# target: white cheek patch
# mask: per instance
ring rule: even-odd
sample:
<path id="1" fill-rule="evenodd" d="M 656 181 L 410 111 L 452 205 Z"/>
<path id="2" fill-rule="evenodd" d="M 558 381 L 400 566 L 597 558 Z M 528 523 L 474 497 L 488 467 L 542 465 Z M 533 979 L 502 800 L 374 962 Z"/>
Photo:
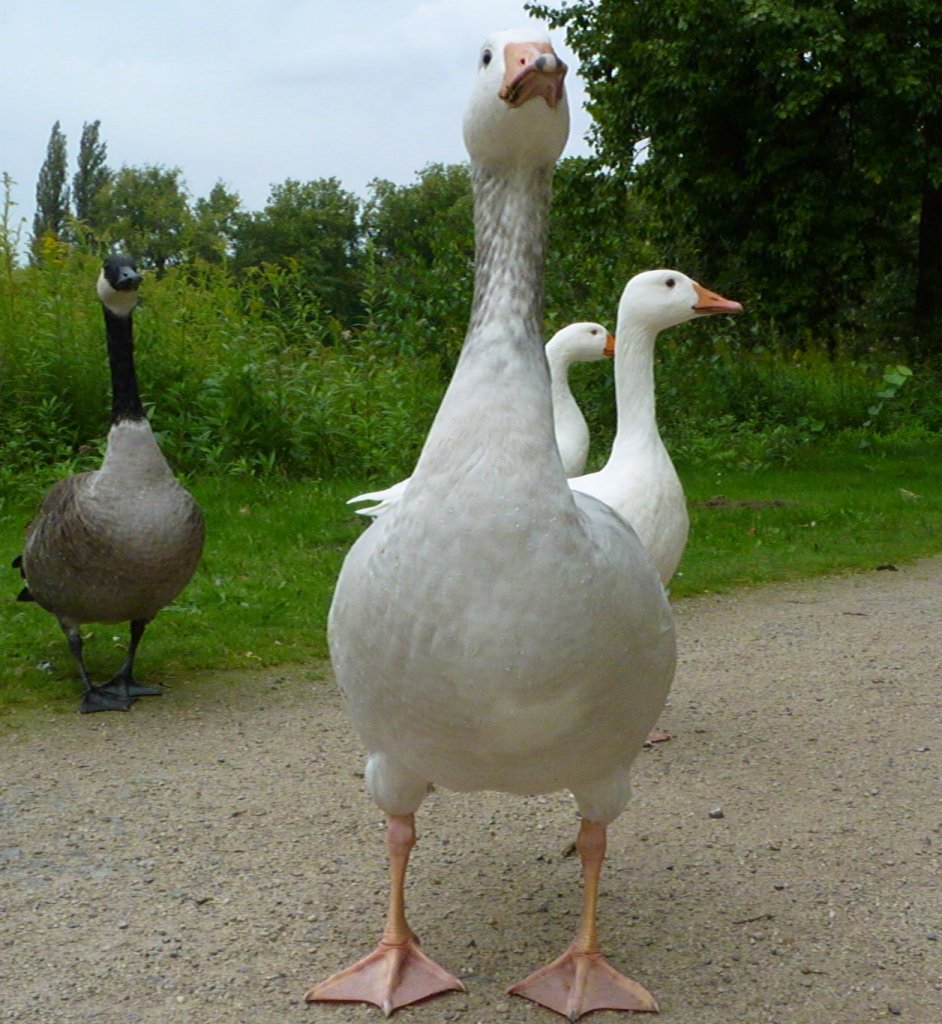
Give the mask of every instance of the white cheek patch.
<path id="1" fill-rule="evenodd" d="M 125 291 L 120 291 L 113 288 L 102 272 L 99 276 L 97 284 L 97 293 L 102 303 L 112 312 L 121 316 L 125 316 L 131 313 L 137 304 L 139 297 L 138 291 L 134 289 Z"/>

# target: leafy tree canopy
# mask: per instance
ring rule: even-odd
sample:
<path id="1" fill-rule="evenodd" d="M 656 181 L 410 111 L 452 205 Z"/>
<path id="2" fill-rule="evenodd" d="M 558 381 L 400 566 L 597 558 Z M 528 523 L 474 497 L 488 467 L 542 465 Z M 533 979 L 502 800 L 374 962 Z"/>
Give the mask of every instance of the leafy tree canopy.
<path id="1" fill-rule="evenodd" d="M 36 190 L 36 211 L 34 216 L 31 248 L 34 260 L 41 259 L 43 237 L 48 235 L 57 240 L 63 234 L 69 213 L 69 191 L 67 181 L 67 141 L 57 120 L 51 130 L 46 156 L 39 173 Z"/>
<path id="2" fill-rule="evenodd" d="M 344 321 L 354 317 L 358 308 L 356 269 L 359 251 L 359 201 L 354 194 L 344 189 L 336 178 L 302 182 L 291 179 L 273 186 L 264 211 L 245 214 L 237 219 L 234 248 L 234 261 L 241 268 L 264 264 L 297 265 L 324 308 Z"/>
<path id="3" fill-rule="evenodd" d="M 90 231 L 97 231 L 101 226 L 99 204 L 99 195 L 111 179 L 111 172 L 107 165 L 107 145 L 100 137 L 100 120 L 84 124 L 80 142 L 77 167 L 72 184 L 72 196 L 74 216 Z"/>
<path id="4" fill-rule="evenodd" d="M 189 206 L 189 198 L 180 168 L 157 165 L 146 165 L 139 167 L 125 166 L 116 172 L 100 194 L 100 214 L 107 240 L 132 255 L 145 267 L 152 267 L 159 273 L 184 259 L 192 217 Z"/>
<path id="5" fill-rule="evenodd" d="M 935 0 L 704 0 L 599 0 L 528 5 L 537 14 L 567 28 L 567 39 L 580 56 L 596 124 L 594 139 L 601 161 L 635 184 L 660 217 L 658 242 L 665 261 L 689 253 L 693 241 L 701 255 L 694 268 L 719 286 L 748 292 L 764 312 L 785 318 L 796 326 L 835 322 L 858 311 L 863 297 L 876 294 L 892 270 L 913 314 L 917 280 L 942 278 L 942 255 L 918 240 L 912 225 L 921 218 L 932 221 L 934 239 L 942 235 L 942 77 L 942 3 Z M 647 139 L 646 161 L 632 167 L 635 144 Z"/>

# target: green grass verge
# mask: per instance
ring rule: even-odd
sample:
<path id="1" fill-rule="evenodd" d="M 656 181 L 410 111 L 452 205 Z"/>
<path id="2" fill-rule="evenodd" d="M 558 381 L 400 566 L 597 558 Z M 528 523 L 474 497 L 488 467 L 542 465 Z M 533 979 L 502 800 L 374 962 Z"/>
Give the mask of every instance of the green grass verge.
<path id="1" fill-rule="evenodd" d="M 691 513 L 691 532 L 683 560 L 671 585 L 672 598 L 779 580 L 802 578 L 846 570 L 872 569 L 881 564 L 909 561 L 942 550 L 942 444 L 932 444 L 893 454 L 857 453 L 809 453 L 788 468 L 771 468 L 758 472 L 681 467 Z"/>
<path id="2" fill-rule="evenodd" d="M 262 667 L 326 657 L 325 623 L 333 586 L 346 550 L 365 525 L 343 502 L 357 491 L 357 484 L 341 482 L 292 482 L 238 478 L 212 478 L 189 484 L 204 510 L 208 535 L 203 560 L 191 583 L 171 606 L 163 610 L 144 635 L 137 664 L 141 680 L 180 677 L 197 670 Z M 74 665 L 56 620 L 35 604 L 14 601 L 20 583 L 18 575 L 10 568 L 0 602 L 0 707 L 50 705 L 73 711 L 79 689 Z M 126 626 L 92 624 L 84 629 L 86 665 L 93 679 L 107 678 L 121 661 L 128 640 Z M 22 527 L 29 520 L 36 502 L 24 500 L 0 509 L 0 552 L 6 567 L 22 546 Z"/>
<path id="3" fill-rule="evenodd" d="M 207 549 L 199 571 L 176 603 L 161 613 L 146 634 L 139 658 L 141 679 L 184 678 L 193 671 L 268 667 L 325 657 L 325 621 L 334 582 L 345 552 L 365 524 L 343 503 L 347 497 L 367 488 L 365 481 L 289 482 L 274 479 L 212 478 L 191 485 L 205 511 L 208 527 Z M 942 550 L 942 443 L 893 454 L 807 454 L 800 464 L 758 472 L 710 467 L 681 467 L 691 509 L 691 536 L 680 570 L 670 589 L 674 598 L 748 585 L 907 561 Z M 77 701 L 78 681 L 65 642 L 53 618 L 33 604 L 15 602 L 19 579 L 10 569 L 0 599 L 0 708 L 39 707 L 72 712 Z M 43 488 L 38 485 L 0 504 L 0 553 L 6 565 L 20 549 L 23 529 Z M 89 625 L 86 646 L 88 668 L 95 679 L 110 675 L 122 658 L 127 628 Z"/>

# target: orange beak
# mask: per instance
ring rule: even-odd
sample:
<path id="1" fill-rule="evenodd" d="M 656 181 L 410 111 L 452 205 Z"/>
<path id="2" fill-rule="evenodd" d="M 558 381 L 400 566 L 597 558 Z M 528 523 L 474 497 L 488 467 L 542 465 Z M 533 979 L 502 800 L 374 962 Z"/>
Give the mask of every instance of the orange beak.
<path id="1" fill-rule="evenodd" d="M 504 53 L 505 76 L 498 96 L 512 107 L 518 107 L 535 96 L 541 96 L 552 109 L 557 105 L 563 94 L 563 83 L 567 70 L 567 65 L 557 57 L 549 43 L 506 43 Z"/>
<path id="2" fill-rule="evenodd" d="M 614 335 L 610 333 L 607 333 L 605 345 L 603 351 L 605 357 L 614 358 L 616 340 Z"/>
<path id="3" fill-rule="evenodd" d="M 694 282 L 694 287 L 697 294 L 697 301 L 693 307 L 696 312 L 706 314 L 738 313 L 743 312 L 743 306 L 738 302 L 727 299 L 714 292 L 709 290 Z"/>

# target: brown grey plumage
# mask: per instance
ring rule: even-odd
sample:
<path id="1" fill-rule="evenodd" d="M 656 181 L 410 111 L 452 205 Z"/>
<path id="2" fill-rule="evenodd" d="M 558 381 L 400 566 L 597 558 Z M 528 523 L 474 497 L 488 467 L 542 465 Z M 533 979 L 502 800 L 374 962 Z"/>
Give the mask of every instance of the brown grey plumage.
<path id="1" fill-rule="evenodd" d="M 44 497 L 39 513 L 29 526 L 23 554 L 17 561 L 27 583 L 20 599 L 33 600 L 57 617 L 77 662 L 85 691 L 80 711 L 126 710 L 137 695 L 160 693 L 159 688 L 138 685 L 133 676 L 134 655 L 146 624 L 179 594 L 195 572 L 204 542 L 204 521 L 197 503 L 175 478 L 154 437 L 140 401 L 134 369 L 131 319 L 141 278 L 129 257 L 108 257 L 97 285 L 104 309 L 112 383 L 112 424 L 102 465 L 98 470 L 77 474 L 56 483 Z M 117 623 L 125 620 L 131 623 L 131 640 L 127 658 L 113 678 L 100 687 L 90 684 L 82 656 L 81 624 L 89 622 Z"/>

